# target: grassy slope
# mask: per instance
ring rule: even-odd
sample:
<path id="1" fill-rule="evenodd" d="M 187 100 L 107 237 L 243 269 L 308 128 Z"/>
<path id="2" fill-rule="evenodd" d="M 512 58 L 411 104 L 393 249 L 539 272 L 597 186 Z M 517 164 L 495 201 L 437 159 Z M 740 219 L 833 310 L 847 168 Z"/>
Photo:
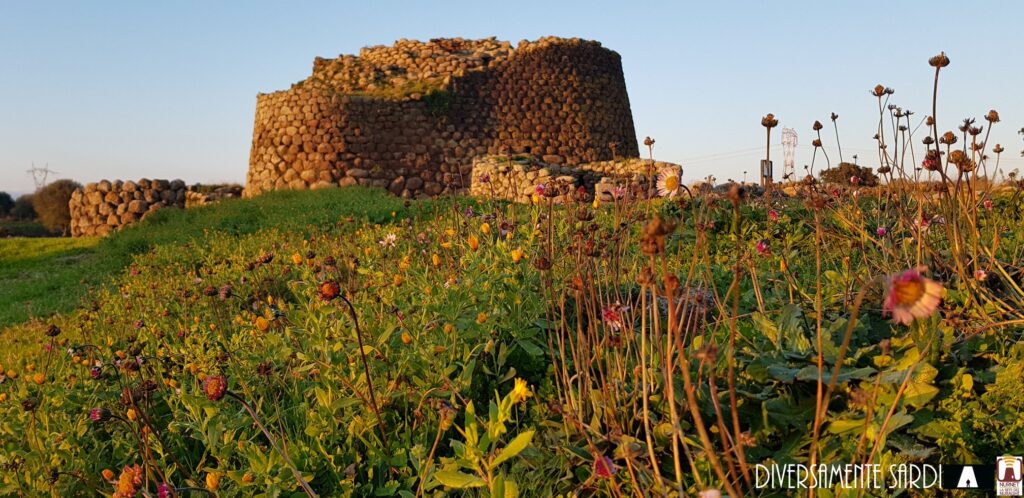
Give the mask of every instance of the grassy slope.
<path id="1" fill-rule="evenodd" d="M 391 213 L 405 209 L 402 200 L 376 189 L 354 187 L 344 189 L 298 192 L 272 192 L 254 199 L 232 200 L 209 206 L 187 210 L 162 210 L 139 224 L 118 232 L 103 240 L 86 238 L 0 239 L 0 328 L 25 321 L 31 316 L 40 317 L 67 311 L 75 307 L 92 286 L 104 284 L 129 264 L 134 255 L 146 252 L 158 244 L 178 244 L 203 239 L 209 231 L 245 235 L 271 226 L 283 231 L 302 230 L 308 227 L 334 224 L 344 217 L 358 217 L 374 222 L 383 222 L 391 218 Z"/>

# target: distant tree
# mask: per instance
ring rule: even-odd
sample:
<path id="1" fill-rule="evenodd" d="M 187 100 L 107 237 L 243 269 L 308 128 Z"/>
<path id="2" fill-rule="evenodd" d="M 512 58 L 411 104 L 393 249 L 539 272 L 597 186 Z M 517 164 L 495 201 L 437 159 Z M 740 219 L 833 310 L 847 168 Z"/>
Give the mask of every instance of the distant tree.
<path id="1" fill-rule="evenodd" d="M 859 166 L 848 162 L 842 162 L 836 167 L 821 171 L 820 177 L 823 182 L 832 184 L 851 185 L 850 177 L 856 177 L 860 180 L 859 184 L 863 186 L 874 186 L 878 185 L 879 181 L 872 168 Z"/>
<path id="2" fill-rule="evenodd" d="M 14 200 L 10 194 L 6 192 L 0 192 L 0 217 L 5 217 L 9 215 L 15 204 Z"/>
<path id="3" fill-rule="evenodd" d="M 61 179 L 44 186 L 35 193 L 33 199 L 33 206 L 40 222 L 45 227 L 53 231 L 66 232 L 70 225 L 70 218 L 69 201 L 73 192 L 82 185 L 69 179 Z"/>
<path id="4" fill-rule="evenodd" d="M 33 194 L 25 194 L 20 196 L 16 199 L 15 203 L 10 212 L 11 216 L 19 220 L 31 220 L 36 218 L 36 213 L 33 204 Z"/>

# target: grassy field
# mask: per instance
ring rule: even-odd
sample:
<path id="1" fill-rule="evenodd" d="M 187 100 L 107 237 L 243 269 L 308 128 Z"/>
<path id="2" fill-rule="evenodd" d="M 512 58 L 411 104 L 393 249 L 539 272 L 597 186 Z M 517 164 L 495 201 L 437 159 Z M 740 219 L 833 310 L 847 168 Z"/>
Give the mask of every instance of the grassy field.
<path id="1" fill-rule="evenodd" d="M 0 221 L 0 237 L 45 237 L 55 235 L 48 230 L 36 221 L 26 220 L 21 220 L 5 219 Z"/>
<path id="2" fill-rule="evenodd" d="M 24 321 L 31 317 L 44 317 L 73 309 L 92 288 L 108 282 L 125 269 L 135 255 L 142 254 L 158 245 L 171 245 L 191 242 L 200 243 L 211 234 L 242 235 L 270 227 L 286 231 L 303 231 L 311 227 L 329 226 L 349 216 L 372 222 L 384 222 L 405 208 L 401 200 L 371 189 L 355 187 L 341 191 L 336 189 L 311 192 L 277 192 L 254 199 L 232 200 L 216 206 L 184 210 L 163 210 L 148 218 L 145 222 L 118 232 L 105 239 L 83 238 L 18 238 L 0 239 L 0 328 Z"/>

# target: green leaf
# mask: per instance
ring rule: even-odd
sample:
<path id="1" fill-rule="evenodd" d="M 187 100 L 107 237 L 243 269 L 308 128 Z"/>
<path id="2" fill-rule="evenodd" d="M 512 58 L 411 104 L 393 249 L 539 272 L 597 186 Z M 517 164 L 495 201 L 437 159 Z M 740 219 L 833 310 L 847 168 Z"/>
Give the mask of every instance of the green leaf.
<path id="1" fill-rule="evenodd" d="M 531 441 L 535 431 L 529 430 L 520 434 L 501 450 L 496 458 L 489 464 L 492 469 L 512 458 L 528 447 Z"/>
<path id="2" fill-rule="evenodd" d="M 834 434 L 840 434 L 864 428 L 864 420 L 844 419 L 846 420 L 836 420 L 831 422 L 827 431 Z"/>
<path id="3" fill-rule="evenodd" d="M 459 489 L 480 487 L 485 485 L 485 482 L 480 478 L 476 476 L 453 470 L 442 470 L 435 473 L 434 476 L 440 483 L 447 487 Z"/>

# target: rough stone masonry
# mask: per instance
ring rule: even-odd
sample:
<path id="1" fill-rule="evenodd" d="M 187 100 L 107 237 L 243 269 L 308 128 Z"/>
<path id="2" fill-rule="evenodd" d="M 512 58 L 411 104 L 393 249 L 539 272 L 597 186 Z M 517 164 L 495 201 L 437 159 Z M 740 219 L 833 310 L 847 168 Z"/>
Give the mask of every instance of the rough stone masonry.
<path id="1" fill-rule="evenodd" d="M 360 184 L 383 187 L 403 197 L 426 197 L 468 189 L 475 157 L 502 154 L 530 154 L 549 164 L 568 166 L 613 159 L 609 143 L 617 143 L 616 157 L 638 157 L 638 148 L 619 55 L 593 41 L 548 37 L 532 42 L 522 41 L 516 46 L 491 38 L 482 40 L 436 39 L 427 42 L 400 40 L 393 45 L 363 48 L 358 56 L 344 55 L 334 59 L 315 59 L 311 76 L 284 91 L 258 95 L 249 168 L 244 195 L 249 196 L 276 189 L 303 189 Z"/>

